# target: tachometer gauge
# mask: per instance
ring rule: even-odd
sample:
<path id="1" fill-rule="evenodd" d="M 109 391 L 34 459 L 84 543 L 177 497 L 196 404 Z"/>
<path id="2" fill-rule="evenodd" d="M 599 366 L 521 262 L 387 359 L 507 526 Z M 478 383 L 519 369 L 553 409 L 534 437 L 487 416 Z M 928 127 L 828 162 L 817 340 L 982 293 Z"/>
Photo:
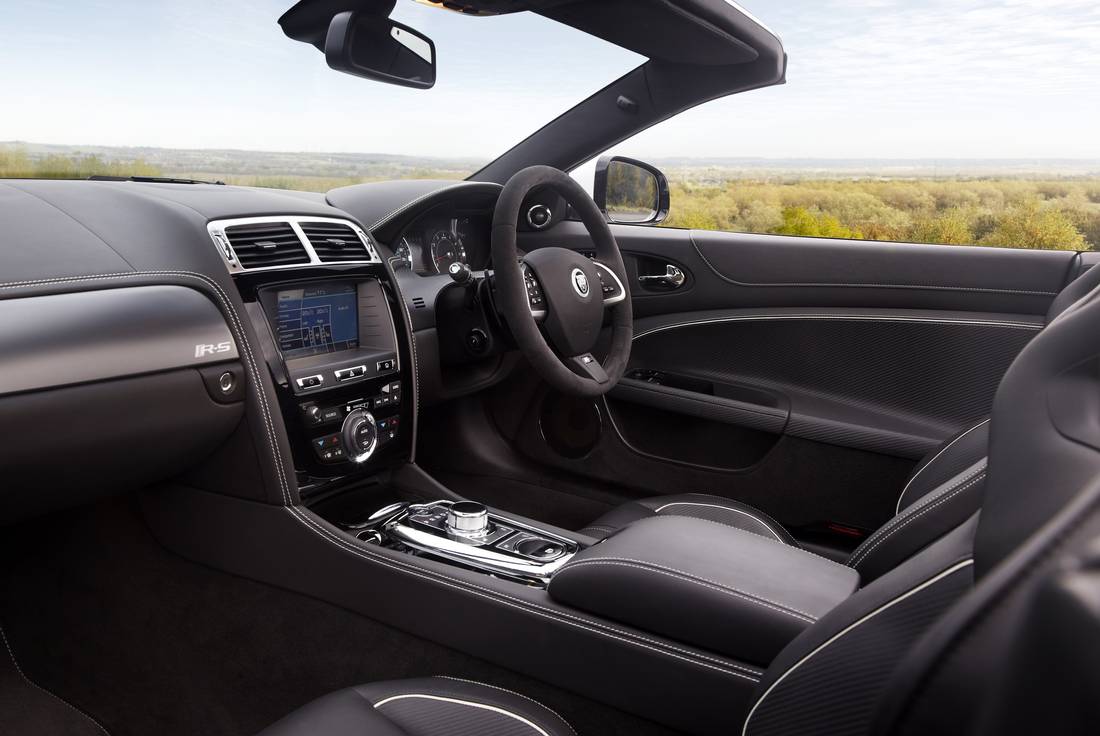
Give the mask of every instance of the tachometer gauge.
<path id="1" fill-rule="evenodd" d="M 440 274 L 446 274 L 451 264 L 458 262 L 465 264 L 467 260 L 466 252 L 461 240 L 455 233 L 446 231 L 438 231 L 432 237 L 430 244 L 430 250 L 436 272 Z"/>
<path id="2" fill-rule="evenodd" d="M 395 269 L 402 268 L 413 269 L 413 263 L 412 246 L 407 237 L 403 237 L 398 243 L 394 250 L 394 257 L 391 264 Z"/>

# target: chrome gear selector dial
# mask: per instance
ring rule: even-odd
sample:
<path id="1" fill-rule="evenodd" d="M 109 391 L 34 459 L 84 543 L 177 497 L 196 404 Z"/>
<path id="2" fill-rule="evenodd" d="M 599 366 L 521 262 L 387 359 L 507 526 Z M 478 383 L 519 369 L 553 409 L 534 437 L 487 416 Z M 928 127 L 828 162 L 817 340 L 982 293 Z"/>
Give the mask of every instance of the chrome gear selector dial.
<path id="1" fill-rule="evenodd" d="M 372 414 L 362 409 L 358 409 L 349 413 L 343 423 L 341 430 L 341 440 L 347 457 L 353 462 L 362 463 L 369 459 L 377 447 L 378 441 L 378 432 L 376 422 Z"/>
<path id="2" fill-rule="evenodd" d="M 490 531 L 489 526 L 488 511 L 484 505 L 476 502 L 466 501 L 452 503 L 448 510 L 446 520 L 447 531 L 459 536 L 468 537 L 476 537 L 483 536 Z"/>

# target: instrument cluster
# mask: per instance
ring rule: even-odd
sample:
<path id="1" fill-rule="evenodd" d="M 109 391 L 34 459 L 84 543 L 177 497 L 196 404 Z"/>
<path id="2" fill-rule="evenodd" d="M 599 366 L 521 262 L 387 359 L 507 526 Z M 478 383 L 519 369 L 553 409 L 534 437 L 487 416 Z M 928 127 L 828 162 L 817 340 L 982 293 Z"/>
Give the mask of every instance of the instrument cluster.
<path id="1" fill-rule="evenodd" d="M 459 262 L 467 265 L 474 270 L 482 270 L 488 267 L 491 214 L 483 210 L 464 210 L 451 203 L 445 203 L 426 212 L 410 224 L 392 246 L 394 257 L 393 264 L 395 268 L 411 270 L 420 275 L 446 274 L 453 263 Z"/>

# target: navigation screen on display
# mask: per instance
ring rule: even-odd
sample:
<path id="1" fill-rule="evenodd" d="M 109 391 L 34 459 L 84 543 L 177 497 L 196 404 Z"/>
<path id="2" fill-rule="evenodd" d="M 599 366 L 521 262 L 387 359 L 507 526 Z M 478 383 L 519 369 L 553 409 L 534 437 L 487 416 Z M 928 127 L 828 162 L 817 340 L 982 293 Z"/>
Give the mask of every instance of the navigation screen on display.
<path id="1" fill-rule="evenodd" d="M 277 292 L 277 337 L 280 349 L 286 359 L 359 348 L 358 332 L 357 287 L 353 284 L 325 284 L 300 289 L 286 290 Z"/>

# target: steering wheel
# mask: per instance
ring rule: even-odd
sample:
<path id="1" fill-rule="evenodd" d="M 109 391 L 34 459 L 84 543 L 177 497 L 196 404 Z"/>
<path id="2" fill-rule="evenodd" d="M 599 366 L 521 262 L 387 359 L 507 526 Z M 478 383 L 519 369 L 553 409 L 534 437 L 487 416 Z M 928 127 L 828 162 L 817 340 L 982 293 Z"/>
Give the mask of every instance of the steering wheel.
<path id="1" fill-rule="evenodd" d="M 632 313 L 626 273 L 619 248 L 602 212 L 579 184 L 561 170 L 546 166 L 533 166 L 517 172 L 505 185 L 495 207 L 491 239 L 497 306 L 520 349 L 547 383 L 565 394 L 592 398 L 610 392 L 624 373 L 629 358 L 632 336 Z M 541 247 L 519 259 L 517 249 L 517 226 L 524 201 L 533 188 L 551 187 L 569 203 L 582 220 L 595 247 L 594 261 L 575 251 L 559 247 Z M 605 310 L 611 312 L 611 339 L 609 349 L 602 365 L 592 353 L 601 335 Z"/>

